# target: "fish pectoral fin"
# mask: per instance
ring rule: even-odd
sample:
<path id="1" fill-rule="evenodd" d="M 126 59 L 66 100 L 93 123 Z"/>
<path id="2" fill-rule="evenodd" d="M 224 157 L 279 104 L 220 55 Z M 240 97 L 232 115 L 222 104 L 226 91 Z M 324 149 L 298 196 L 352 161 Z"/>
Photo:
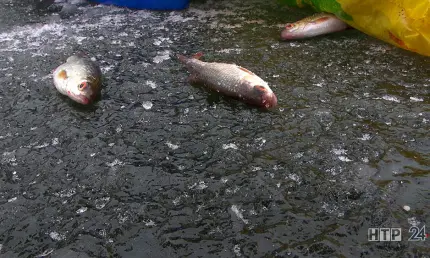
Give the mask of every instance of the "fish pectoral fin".
<path id="1" fill-rule="evenodd" d="M 62 70 L 58 72 L 57 77 L 64 80 L 65 79 L 67 79 L 67 72 L 64 70 Z"/>
<path id="2" fill-rule="evenodd" d="M 254 73 L 248 70 L 247 69 L 240 66 L 238 66 L 239 69 L 251 75 L 256 75 Z"/>

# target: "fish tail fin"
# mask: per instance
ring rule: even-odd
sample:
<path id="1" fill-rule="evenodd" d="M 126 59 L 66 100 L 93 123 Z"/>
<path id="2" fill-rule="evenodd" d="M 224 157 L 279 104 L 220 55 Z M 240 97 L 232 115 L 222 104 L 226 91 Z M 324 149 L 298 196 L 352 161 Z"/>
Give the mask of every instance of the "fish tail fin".
<path id="1" fill-rule="evenodd" d="M 203 55 L 203 53 L 201 52 L 199 52 L 195 54 L 189 58 L 183 55 L 179 54 L 177 54 L 177 58 L 178 58 L 180 62 L 185 63 L 190 59 L 195 59 L 199 60 Z"/>
<path id="2" fill-rule="evenodd" d="M 180 54 L 177 54 L 177 57 L 181 63 L 185 64 L 188 60 L 188 59 L 190 59 L 185 56 Z"/>
<path id="3" fill-rule="evenodd" d="M 199 52 L 195 54 L 191 57 L 198 60 L 203 56 L 203 52 Z"/>

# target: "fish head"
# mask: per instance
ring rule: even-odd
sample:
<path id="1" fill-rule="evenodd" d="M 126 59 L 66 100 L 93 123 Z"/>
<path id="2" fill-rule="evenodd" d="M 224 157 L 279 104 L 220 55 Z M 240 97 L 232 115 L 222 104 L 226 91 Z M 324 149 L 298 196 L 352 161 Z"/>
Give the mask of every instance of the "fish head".
<path id="1" fill-rule="evenodd" d="M 253 99 L 256 100 L 257 104 L 266 108 L 271 108 L 276 106 L 277 104 L 277 98 L 276 96 L 270 88 L 266 85 L 253 85 L 252 90 Z"/>
<path id="2" fill-rule="evenodd" d="M 61 94 L 66 95 L 71 99 L 78 103 L 86 105 L 92 103 L 94 99 L 98 96 L 101 86 L 101 72 L 99 68 L 92 63 L 77 56 L 72 56 L 67 59 L 67 62 L 56 68 L 53 73 L 54 85 Z"/>
<path id="3" fill-rule="evenodd" d="M 97 94 L 97 89 L 96 85 L 93 81 L 86 79 L 80 79 L 76 80 L 73 80 L 69 82 L 68 83 L 67 91 L 67 95 L 72 99 L 78 103 L 86 105 L 91 103 L 95 98 Z"/>
<path id="4" fill-rule="evenodd" d="M 282 40 L 286 40 L 297 39 L 305 37 L 304 31 L 305 23 L 301 22 L 297 22 L 295 23 L 287 23 L 281 33 L 281 38 Z"/>

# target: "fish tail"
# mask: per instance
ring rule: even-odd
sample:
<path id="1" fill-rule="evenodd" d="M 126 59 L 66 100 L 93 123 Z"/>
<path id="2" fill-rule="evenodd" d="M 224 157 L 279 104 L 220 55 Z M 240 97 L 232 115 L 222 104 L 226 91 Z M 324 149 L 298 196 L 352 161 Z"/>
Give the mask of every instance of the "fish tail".
<path id="1" fill-rule="evenodd" d="M 195 59 L 199 60 L 203 55 L 203 53 L 201 52 L 199 52 L 195 54 L 189 58 L 183 55 L 179 54 L 177 54 L 177 58 L 178 58 L 180 62 L 185 63 L 190 59 Z"/>
<path id="2" fill-rule="evenodd" d="M 177 58 L 178 58 L 180 62 L 184 64 L 187 63 L 187 62 L 189 58 L 186 57 L 186 56 L 179 54 L 177 54 Z"/>
<path id="3" fill-rule="evenodd" d="M 203 52 L 199 52 L 195 54 L 192 56 L 192 58 L 200 60 L 199 59 L 203 56 Z"/>

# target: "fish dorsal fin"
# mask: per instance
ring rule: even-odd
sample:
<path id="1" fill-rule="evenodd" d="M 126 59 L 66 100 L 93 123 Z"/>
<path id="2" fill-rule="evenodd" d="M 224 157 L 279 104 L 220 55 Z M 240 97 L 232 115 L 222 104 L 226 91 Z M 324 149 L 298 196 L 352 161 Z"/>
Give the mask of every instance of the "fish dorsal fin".
<path id="1" fill-rule="evenodd" d="M 247 69 L 240 66 L 238 66 L 239 69 L 251 75 L 256 75 L 254 73 L 248 70 Z"/>
<path id="2" fill-rule="evenodd" d="M 67 76 L 67 72 L 64 70 L 62 70 L 58 72 L 57 77 L 61 79 L 65 79 L 69 76 Z"/>
<path id="3" fill-rule="evenodd" d="M 198 60 L 201 59 L 202 55 L 203 57 L 203 53 L 201 52 L 199 52 L 195 54 L 191 57 Z"/>

